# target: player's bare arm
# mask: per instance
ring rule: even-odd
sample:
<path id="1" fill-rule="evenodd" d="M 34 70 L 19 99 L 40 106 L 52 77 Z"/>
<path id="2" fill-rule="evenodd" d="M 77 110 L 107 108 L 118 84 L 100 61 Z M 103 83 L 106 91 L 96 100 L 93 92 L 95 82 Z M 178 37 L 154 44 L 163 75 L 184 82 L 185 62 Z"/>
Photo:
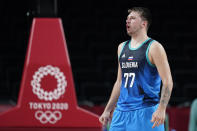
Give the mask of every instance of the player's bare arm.
<path id="1" fill-rule="evenodd" d="M 111 118 L 112 118 L 111 114 L 113 111 L 115 107 L 119 97 L 120 93 L 121 79 L 122 79 L 121 76 L 121 71 L 119 61 L 118 64 L 118 70 L 117 79 L 114 85 L 110 98 L 102 115 L 100 116 L 99 120 L 105 127 L 110 120 L 111 122 Z M 119 57 L 122 47 L 123 43 L 121 43 L 118 48 L 118 55 Z"/>
<path id="2" fill-rule="evenodd" d="M 173 83 L 170 69 L 169 64 L 168 62 L 166 53 L 163 47 L 160 43 L 156 42 L 155 42 L 151 45 L 149 53 L 149 58 L 152 64 L 153 64 L 156 66 L 160 76 L 163 84 L 161 94 L 160 102 L 158 108 L 154 114 L 153 113 L 152 120 L 150 121 L 154 122 L 153 127 L 158 126 L 163 123 L 164 123 L 165 119 L 165 116 L 166 108 L 168 104 L 171 94 L 173 86 Z"/>

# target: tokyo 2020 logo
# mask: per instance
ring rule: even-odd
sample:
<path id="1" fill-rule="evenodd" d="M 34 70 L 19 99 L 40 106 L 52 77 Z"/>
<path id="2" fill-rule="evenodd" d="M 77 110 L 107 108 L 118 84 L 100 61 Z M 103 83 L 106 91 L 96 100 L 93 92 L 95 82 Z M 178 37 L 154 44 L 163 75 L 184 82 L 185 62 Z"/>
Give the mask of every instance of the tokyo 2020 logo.
<path id="1" fill-rule="evenodd" d="M 33 80 L 31 80 L 32 91 L 35 96 L 36 94 L 38 99 L 48 101 L 47 103 L 45 102 L 40 102 L 42 103 L 36 102 L 29 102 L 30 108 L 32 110 L 38 110 L 36 111 L 35 112 L 35 118 L 41 122 L 42 124 L 51 123 L 49 124 L 54 124 L 59 120 L 62 118 L 62 112 L 59 110 L 62 110 L 63 111 L 68 109 L 68 104 L 66 103 L 61 103 L 55 102 L 52 100 L 57 100 L 64 94 L 66 90 L 67 84 L 66 78 L 63 72 L 62 73 L 58 67 L 54 67 L 50 65 L 46 65 L 48 66 L 40 67 L 33 75 Z M 57 81 L 57 86 L 51 91 L 47 91 L 42 88 L 41 83 L 42 79 L 48 75 L 50 75 L 54 77 Z M 50 81 L 48 84 L 49 84 L 50 87 Z"/>
<path id="2" fill-rule="evenodd" d="M 32 90 L 35 95 L 37 95 L 40 100 L 50 101 L 59 99 L 61 95 L 63 95 L 64 94 L 66 89 L 65 89 L 67 85 L 67 82 L 64 75 L 60 70 L 58 67 L 54 67 L 50 65 L 48 65 L 44 67 L 41 67 L 37 70 L 33 76 L 33 80 L 31 82 Z M 46 91 L 42 88 L 40 83 L 42 79 L 43 78 L 49 74 L 57 79 L 57 88 L 56 88 L 52 91 Z"/>

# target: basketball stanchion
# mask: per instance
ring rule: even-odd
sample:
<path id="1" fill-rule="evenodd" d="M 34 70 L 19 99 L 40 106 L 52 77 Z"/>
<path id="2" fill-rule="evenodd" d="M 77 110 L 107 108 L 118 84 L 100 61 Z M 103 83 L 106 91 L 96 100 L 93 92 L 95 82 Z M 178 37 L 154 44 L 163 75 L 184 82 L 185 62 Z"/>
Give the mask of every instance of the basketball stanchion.
<path id="1" fill-rule="evenodd" d="M 41 127 L 60 127 L 66 129 L 63 131 L 101 131 L 103 126 L 99 123 L 98 116 L 77 106 L 77 103 L 72 73 L 71 66 L 67 49 L 66 41 L 64 35 L 63 27 L 60 18 L 34 18 L 33 20 L 29 42 L 23 73 L 18 101 L 16 107 L 15 107 L 0 114 L 0 130 L 2 126 L 3 127 L 25 127 L 23 128 L 34 127 L 38 128 Z"/>

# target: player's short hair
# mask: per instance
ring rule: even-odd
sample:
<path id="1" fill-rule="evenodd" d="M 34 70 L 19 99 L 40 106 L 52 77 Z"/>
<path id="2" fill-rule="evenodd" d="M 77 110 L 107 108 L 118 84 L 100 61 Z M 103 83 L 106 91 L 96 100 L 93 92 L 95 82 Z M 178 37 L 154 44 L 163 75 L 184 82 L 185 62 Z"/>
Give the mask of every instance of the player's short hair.
<path id="1" fill-rule="evenodd" d="M 148 29 L 149 28 L 152 21 L 152 18 L 151 13 L 149 9 L 144 7 L 133 7 L 129 9 L 128 8 L 128 13 L 129 13 L 133 12 L 131 11 L 138 12 L 143 20 L 147 21 L 147 31 Z"/>

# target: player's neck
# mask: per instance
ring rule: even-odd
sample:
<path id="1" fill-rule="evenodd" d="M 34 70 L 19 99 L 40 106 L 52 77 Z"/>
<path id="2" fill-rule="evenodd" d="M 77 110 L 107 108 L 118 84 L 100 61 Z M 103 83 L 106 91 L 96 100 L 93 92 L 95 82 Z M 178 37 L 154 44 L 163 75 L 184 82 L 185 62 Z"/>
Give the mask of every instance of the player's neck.
<path id="1" fill-rule="evenodd" d="M 137 47 L 138 46 L 144 41 L 148 39 L 147 33 L 145 32 L 137 32 L 134 34 L 132 34 L 131 39 L 131 43 L 132 47 Z"/>

